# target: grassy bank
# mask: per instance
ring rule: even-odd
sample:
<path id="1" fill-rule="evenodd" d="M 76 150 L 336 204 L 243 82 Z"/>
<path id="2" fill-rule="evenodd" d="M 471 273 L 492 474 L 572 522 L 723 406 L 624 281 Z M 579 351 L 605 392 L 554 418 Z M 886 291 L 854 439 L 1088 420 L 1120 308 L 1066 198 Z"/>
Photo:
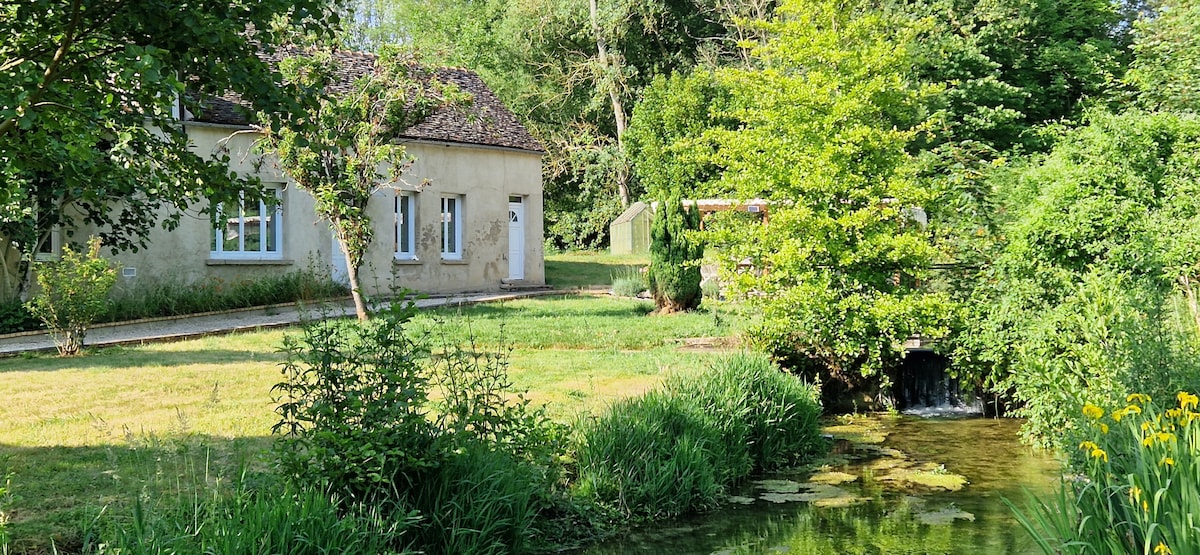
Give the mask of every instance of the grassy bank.
<path id="1" fill-rule="evenodd" d="M 17 552 L 48 549 L 51 537 L 62 548 L 79 542 L 78 529 L 105 506 L 110 511 L 127 510 L 139 493 L 150 491 L 178 492 L 221 479 L 224 484 L 245 468 L 261 468 L 271 442 L 270 427 L 277 421 L 269 389 L 281 379 L 277 349 L 286 331 L 276 330 L 133 347 L 104 348 L 86 357 L 70 359 L 42 356 L 0 360 L 0 476 L 13 472 L 10 532 Z M 733 334 L 737 324 L 730 317 L 699 313 L 662 318 L 645 316 L 645 303 L 596 297 L 534 299 L 423 314 L 414 325 L 433 330 L 435 318 L 447 323 L 436 330 L 453 342 L 465 338 L 469 326 L 481 345 L 496 346 L 502 339 L 513 348 L 508 372 L 517 390 L 528 389 L 534 402 L 549 402 L 551 418 L 570 423 L 580 411 L 598 412 L 614 400 L 639 394 L 661 383 L 666 376 L 686 373 L 705 366 L 714 354 L 679 349 L 682 338 Z"/>

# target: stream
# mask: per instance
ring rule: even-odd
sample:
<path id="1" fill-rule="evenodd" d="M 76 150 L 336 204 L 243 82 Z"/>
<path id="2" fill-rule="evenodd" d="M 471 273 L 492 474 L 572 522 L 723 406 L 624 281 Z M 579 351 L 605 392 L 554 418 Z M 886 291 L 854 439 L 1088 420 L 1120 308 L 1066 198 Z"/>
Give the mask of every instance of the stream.
<path id="1" fill-rule="evenodd" d="M 1033 555 L 1039 553 L 1001 498 L 1025 506 L 1026 490 L 1042 494 L 1053 490 L 1062 472 L 1058 460 L 1020 444 L 1017 433 L 1022 421 L 1010 419 L 958 418 L 923 418 L 906 415 L 857 416 L 844 418 L 825 427 L 835 438 L 833 453 L 819 468 L 760 477 L 735 488 L 726 507 L 710 513 L 641 526 L 582 552 L 586 555 L 610 555 L 635 553 L 726 555 L 791 553 L 809 555 L 860 554 Z"/>

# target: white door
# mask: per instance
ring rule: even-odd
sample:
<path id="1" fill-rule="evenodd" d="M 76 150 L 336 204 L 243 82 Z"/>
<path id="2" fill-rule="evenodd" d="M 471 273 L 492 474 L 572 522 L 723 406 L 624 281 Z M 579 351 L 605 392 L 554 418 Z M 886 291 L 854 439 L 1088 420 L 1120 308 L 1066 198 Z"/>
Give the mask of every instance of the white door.
<path id="1" fill-rule="evenodd" d="M 509 267 L 509 280 L 524 280 L 525 252 L 524 213 L 521 197 L 509 197 L 509 247 L 508 251 Z"/>
<path id="2" fill-rule="evenodd" d="M 336 234 L 331 231 L 331 277 L 335 282 L 347 285 L 349 284 L 348 268 L 344 252 L 342 250 L 340 242 L 337 238 Z"/>

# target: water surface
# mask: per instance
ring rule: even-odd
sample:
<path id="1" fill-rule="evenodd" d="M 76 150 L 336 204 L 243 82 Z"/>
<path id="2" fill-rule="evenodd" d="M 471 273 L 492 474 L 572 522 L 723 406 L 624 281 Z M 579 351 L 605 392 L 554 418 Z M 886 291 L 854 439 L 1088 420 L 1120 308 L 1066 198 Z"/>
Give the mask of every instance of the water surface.
<path id="1" fill-rule="evenodd" d="M 1020 421 L 976 418 L 926 419 L 910 416 L 881 416 L 850 423 L 865 426 L 872 432 L 851 442 L 839 440 L 836 451 L 845 451 L 816 473 L 786 473 L 747 483 L 733 492 L 746 504 L 734 503 L 713 513 L 642 526 L 584 552 L 588 555 L 609 555 L 637 553 L 674 554 L 859 554 L 1032 555 L 1038 553 L 1001 498 L 1024 504 L 1024 488 L 1044 493 L 1056 485 L 1060 474 L 1060 464 L 1050 456 L 1021 445 L 1016 438 Z M 854 426 L 833 426 L 840 437 L 854 436 Z"/>

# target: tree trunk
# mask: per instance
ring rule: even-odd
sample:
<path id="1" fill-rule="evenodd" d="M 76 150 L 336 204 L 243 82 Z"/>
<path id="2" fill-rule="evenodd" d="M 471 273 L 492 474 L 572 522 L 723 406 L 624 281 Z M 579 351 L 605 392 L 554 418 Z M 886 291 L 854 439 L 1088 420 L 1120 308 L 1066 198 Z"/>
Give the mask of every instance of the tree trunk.
<path id="1" fill-rule="evenodd" d="M 1179 276 L 1178 280 L 1182 286 L 1186 297 L 1189 309 L 1198 332 L 1200 332 L 1200 303 L 1198 303 L 1195 291 L 1192 283 L 1187 274 Z"/>
<path id="2" fill-rule="evenodd" d="M 338 237 L 338 241 L 342 251 L 342 255 L 346 258 L 347 268 L 347 276 L 351 290 L 352 297 L 355 307 L 356 315 L 359 321 L 365 321 L 369 318 L 361 292 L 358 277 L 358 267 L 354 262 L 347 249 L 346 242 L 343 237 Z"/>
<path id="3" fill-rule="evenodd" d="M 618 85 L 618 77 L 614 74 L 619 68 L 612 67 L 607 51 L 607 45 L 599 22 L 597 0 L 590 0 L 590 16 L 592 28 L 596 40 L 599 64 L 602 70 L 611 82 L 604 84 L 602 79 L 601 84 L 607 88 L 613 111 L 615 123 L 617 146 L 621 156 L 617 171 L 616 180 L 622 208 L 629 207 L 630 197 L 628 185 L 628 171 L 624 158 L 623 136 L 627 126 L 625 112 Z"/>

